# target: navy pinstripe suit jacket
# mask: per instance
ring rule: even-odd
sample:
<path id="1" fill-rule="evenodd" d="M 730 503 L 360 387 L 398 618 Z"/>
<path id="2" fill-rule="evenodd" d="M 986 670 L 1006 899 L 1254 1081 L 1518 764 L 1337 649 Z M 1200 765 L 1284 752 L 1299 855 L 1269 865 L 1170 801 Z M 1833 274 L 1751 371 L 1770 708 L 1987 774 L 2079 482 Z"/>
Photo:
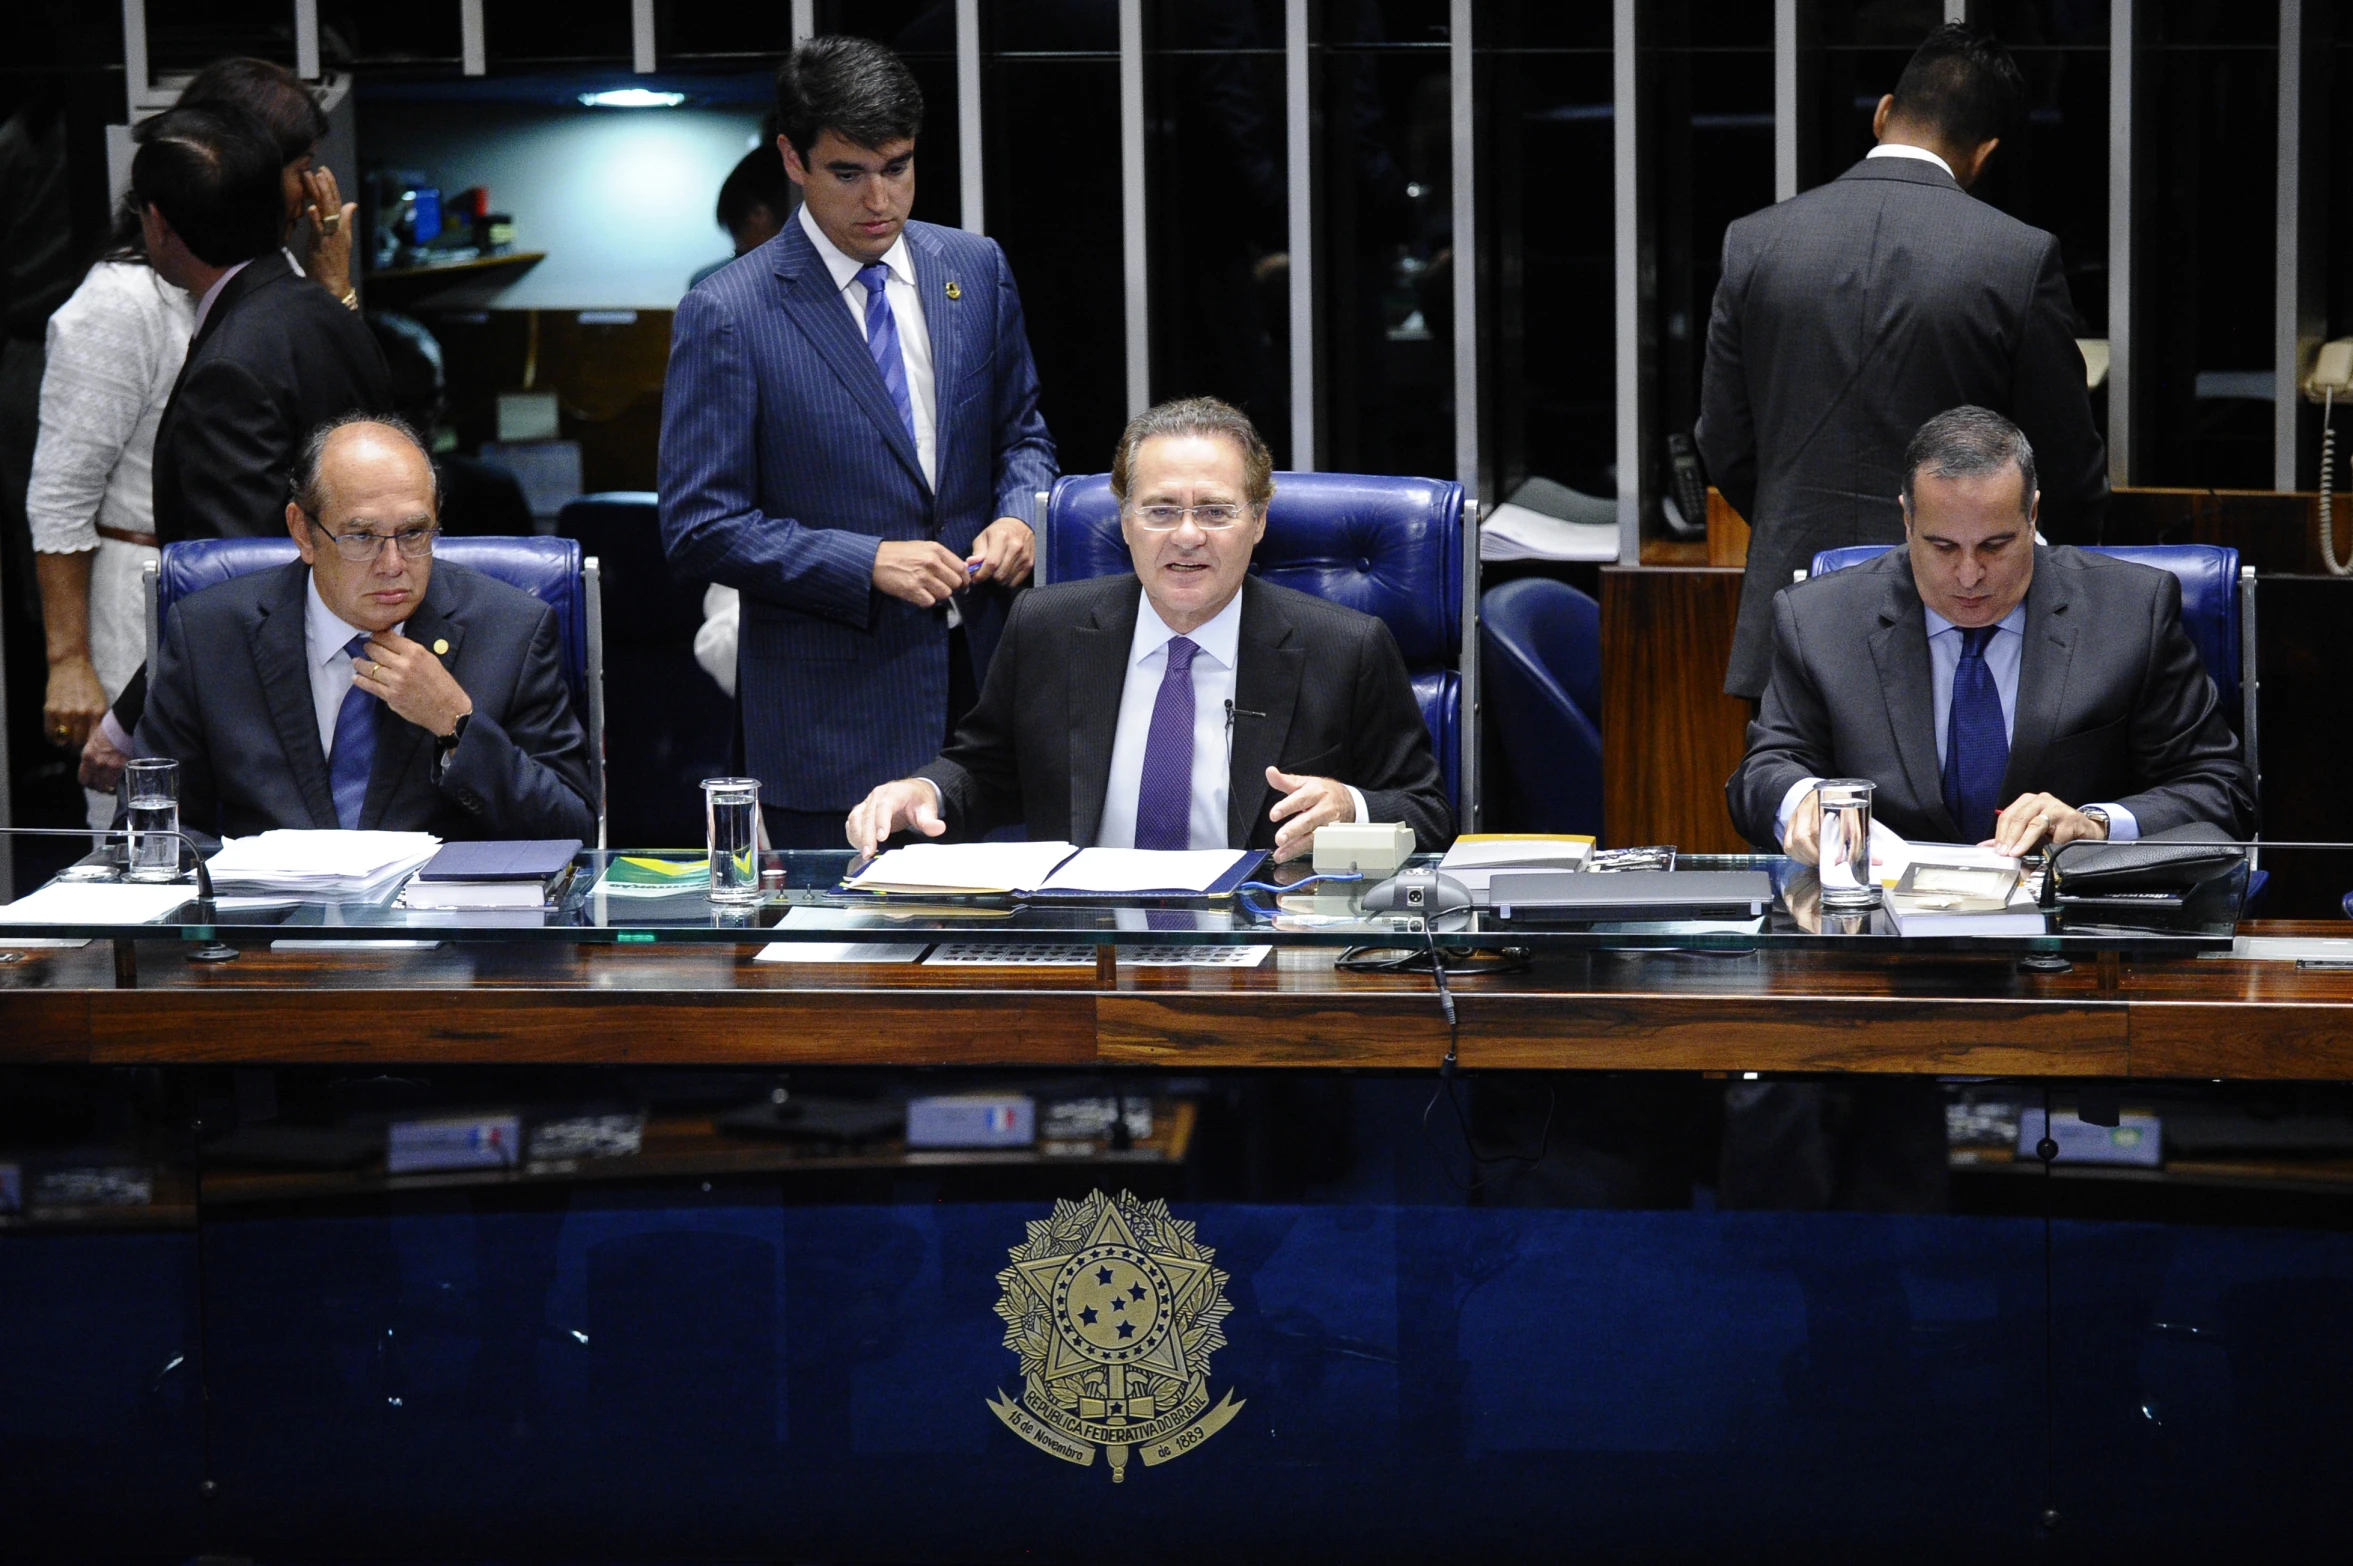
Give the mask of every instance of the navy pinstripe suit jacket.
<path id="1" fill-rule="evenodd" d="M 915 446 L 832 279 L 799 221 L 787 221 L 780 236 L 697 285 L 678 308 L 664 397 L 658 476 L 665 550 L 682 575 L 728 583 L 743 592 L 738 668 L 748 769 L 761 780 L 763 802 L 803 811 L 846 811 L 876 783 L 908 774 L 937 751 L 946 733 L 948 680 L 945 609 L 921 609 L 875 590 L 871 570 L 881 541 L 936 539 L 961 557 L 996 516 L 1034 519 L 1035 494 L 1055 477 L 1054 450 L 1038 408 L 1038 384 L 1015 283 L 1002 250 L 990 239 L 913 221 L 904 228 L 930 335 L 936 387 L 937 491 L 924 481 Z M 1012 597 L 992 584 L 961 598 L 976 678 L 983 678 Z"/>

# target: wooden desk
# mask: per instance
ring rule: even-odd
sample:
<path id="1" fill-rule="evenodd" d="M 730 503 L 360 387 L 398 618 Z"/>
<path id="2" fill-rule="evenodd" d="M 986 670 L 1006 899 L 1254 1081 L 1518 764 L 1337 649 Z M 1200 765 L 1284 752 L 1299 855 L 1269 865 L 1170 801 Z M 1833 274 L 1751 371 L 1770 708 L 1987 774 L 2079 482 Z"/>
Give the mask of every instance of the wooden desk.
<path id="1" fill-rule="evenodd" d="M 198 1065 L 603 1063 L 607 1065 L 1430 1068 L 1443 1056 L 1448 1034 L 1427 977 L 1341 973 L 1328 950 L 1281 950 L 1260 970 L 1124 970 L 1105 988 L 1090 970 L 946 970 L 909 966 L 755 964 L 751 948 L 450 946 L 431 951 L 249 952 L 230 965 L 187 964 L 176 946 L 155 942 L 142 952 L 142 989 L 116 991 L 108 948 L 29 952 L 0 968 L 0 1064 Z M 2353 1078 L 2353 975 L 2231 959 L 2081 962 L 2066 974 L 2029 974 L 2002 957 L 1862 959 L 1815 951 L 1557 955 L 1523 974 L 1457 977 L 1462 1068 L 2319 1080 Z M 2344 926 L 2270 924 L 2250 934 L 2343 934 Z"/>

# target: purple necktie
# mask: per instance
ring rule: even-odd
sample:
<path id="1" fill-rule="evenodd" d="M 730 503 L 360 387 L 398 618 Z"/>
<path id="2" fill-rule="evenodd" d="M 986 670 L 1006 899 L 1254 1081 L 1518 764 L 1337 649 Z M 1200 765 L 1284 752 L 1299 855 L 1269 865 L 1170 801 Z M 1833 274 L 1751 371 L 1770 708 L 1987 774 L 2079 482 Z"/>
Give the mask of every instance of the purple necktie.
<path id="1" fill-rule="evenodd" d="M 869 350 L 912 441 L 916 434 L 904 358 L 902 354 L 894 314 L 884 290 L 889 277 L 889 268 L 879 261 L 861 268 L 855 276 L 868 292 L 864 313 Z"/>
<path id="2" fill-rule="evenodd" d="M 1195 695 L 1190 668 L 1200 647 L 1181 635 L 1166 643 L 1166 668 L 1156 698 L 1141 768 L 1134 846 L 1139 849 L 1182 850 L 1189 848 L 1195 725 Z"/>
<path id="3" fill-rule="evenodd" d="M 357 829 L 372 769 L 380 701 L 356 679 L 340 703 L 333 733 L 333 746 L 329 759 L 331 793 L 340 829 Z M 365 656 L 370 637 L 365 632 L 353 638 L 344 651 L 354 661 Z"/>
<path id="4" fill-rule="evenodd" d="M 1942 795 L 1965 843 L 1992 836 L 2001 805 L 2000 790 L 2010 748 L 1997 684 L 1983 654 L 1999 627 L 1962 628 L 1963 650 L 1956 667 L 1950 703 L 1945 761 L 1942 771 Z"/>

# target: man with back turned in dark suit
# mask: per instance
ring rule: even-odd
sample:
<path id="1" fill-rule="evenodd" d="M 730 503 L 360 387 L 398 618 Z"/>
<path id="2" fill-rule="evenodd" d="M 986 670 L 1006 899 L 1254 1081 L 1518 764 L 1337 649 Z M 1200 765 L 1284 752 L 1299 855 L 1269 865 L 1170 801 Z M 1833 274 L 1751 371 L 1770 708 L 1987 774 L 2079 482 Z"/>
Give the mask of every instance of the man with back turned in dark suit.
<path id="1" fill-rule="evenodd" d="M 910 220 L 923 100 L 911 73 L 886 47 L 862 39 L 826 36 L 800 46 L 777 73 L 780 156 L 805 200 L 778 235 L 698 284 L 679 306 L 665 391 L 659 482 L 665 548 L 681 574 L 741 590 L 738 690 L 747 769 L 760 780 L 769 840 L 777 847 L 839 846 L 842 815 L 876 780 L 903 773 L 936 750 L 971 703 L 1032 558 L 1034 497 L 1055 475 L 1015 281 L 1001 249 L 989 239 Z"/>
<path id="2" fill-rule="evenodd" d="M 1019 821 L 1031 838 L 1106 847 L 1169 850 L 1261 847 L 1283 862 L 1308 853 L 1317 827 L 1336 822 L 1404 822 L 1424 848 L 1443 848 L 1455 831 L 1437 762 L 1398 647 L 1386 626 L 1368 615 L 1248 575 L 1273 490 L 1271 453 L 1246 415 L 1210 398 L 1163 403 L 1129 421 L 1110 471 L 1135 572 L 1035 588 L 1016 606 L 977 704 L 943 753 L 907 777 L 876 787 L 846 819 L 849 842 L 868 853 L 899 831 L 974 836 Z"/>
<path id="3" fill-rule="evenodd" d="M 359 416 L 323 426 L 306 445 L 282 520 L 300 558 L 195 592 L 172 606 L 132 754 L 180 761 L 182 813 L 191 830 L 236 837 L 275 828 L 425 830 L 447 838 L 591 838 L 594 828 L 592 759 L 563 670 L 555 612 L 525 591 L 433 556 L 439 491 L 432 463 L 415 433 L 397 421 Z"/>
<path id="4" fill-rule="evenodd" d="M 1773 596 L 1821 549 L 1902 539 L 1896 500 L 1906 442 L 1931 415 L 1965 404 L 1989 408 L 2016 421 L 2041 457 L 2043 532 L 2058 543 L 2096 543 L 2107 498 L 2104 447 L 2094 426 L 2058 240 L 1967 195 L 2019 109 L 2024 85 L 2014 60 L 1990 34 L 1951 23 L 1927 37 L 1875 114 L 1875 150 L 1836 180 L 1730 225 L 1710 325 L 1697 440 L 1711 479 L 1753 527 L 1726 692 L 1753 700 L 1763 693 L 1770 668 Z"/>

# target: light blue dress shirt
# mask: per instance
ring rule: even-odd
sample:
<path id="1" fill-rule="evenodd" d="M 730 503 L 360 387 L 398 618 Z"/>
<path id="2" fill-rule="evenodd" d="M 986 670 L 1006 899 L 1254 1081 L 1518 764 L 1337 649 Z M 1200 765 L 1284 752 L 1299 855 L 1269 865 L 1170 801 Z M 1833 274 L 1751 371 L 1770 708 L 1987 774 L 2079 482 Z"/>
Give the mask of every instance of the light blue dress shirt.
<path id="1" fill-rule="evenodd" d="M 1954 683 L 1964 641 L 1961 627 L 1923 605 L 1930 659 L 1935 743 L 1941 773 L 1950 743 L 1950 713 Z M 2023 600 L 1995 625 L 1997 633 L 1987 644 L 1983 655 L 1996 687 L 2002 710 L 2006 739 L 2013 740 L 2022 665 L 2026 611 Z M 2115 803 L 2099 802 L 2095 806 L 2109 817 L 2109 841 L 2130 841 L 2137 838 L 2137 821 L 2130 811 Z M 1789 821 L 1800 801 L 1822 780 L 1810 777 L 1799 781 L 1785 795 L 1777 815 L 1777 835 L 1786 840 Z"/>

